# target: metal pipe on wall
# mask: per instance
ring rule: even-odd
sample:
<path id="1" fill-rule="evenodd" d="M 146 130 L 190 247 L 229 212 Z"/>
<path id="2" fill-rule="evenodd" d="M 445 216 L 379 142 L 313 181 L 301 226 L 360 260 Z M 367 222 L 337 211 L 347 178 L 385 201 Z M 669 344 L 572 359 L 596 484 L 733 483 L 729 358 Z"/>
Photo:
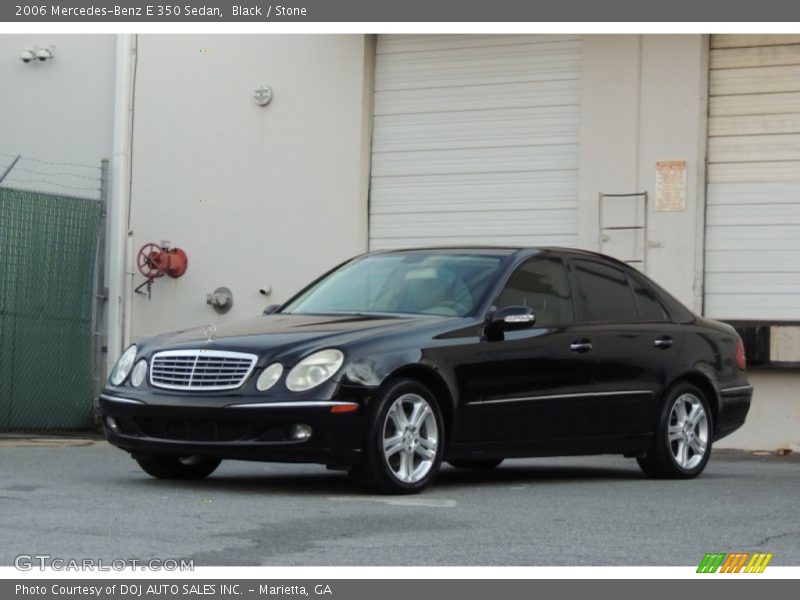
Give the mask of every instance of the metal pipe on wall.
<path id="1" fill-rule="evenodd" d="M 113 146 L 111 184 L 111 198 L 109 214 L 109 268 L 108 341 L 107 366 L 109 373 L 128 341 L 125 334 L 125 325 L 130 309 L 126 287 L 126 274 L 129 219 L 131 150 L 133 103 L 133 71 L 135 47 L 134 35 L 129 34 L 117 34 L 115 84 Z"/>

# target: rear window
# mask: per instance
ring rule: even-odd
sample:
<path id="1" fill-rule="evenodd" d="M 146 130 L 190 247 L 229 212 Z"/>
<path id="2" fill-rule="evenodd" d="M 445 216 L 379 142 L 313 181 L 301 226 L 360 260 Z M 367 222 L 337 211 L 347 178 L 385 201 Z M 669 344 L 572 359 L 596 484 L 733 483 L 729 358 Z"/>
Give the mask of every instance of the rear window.
<path id="1" fill-rule="evenodd" d="M 662 322 L 668 320 L 668 314 L 653 292 L 634 278 L 631 278 L 631 282 L 634 292 L 639 311 L 640 320 Z"/>
<path id="2" fill-rule="evenodd" d="M 638 320 L 638 313 L 636 303 L 626 274 L 618 269 L 592 261 L 573 260 L 578 290 L 577 304 L 582 321 L 633 321 Z"/>

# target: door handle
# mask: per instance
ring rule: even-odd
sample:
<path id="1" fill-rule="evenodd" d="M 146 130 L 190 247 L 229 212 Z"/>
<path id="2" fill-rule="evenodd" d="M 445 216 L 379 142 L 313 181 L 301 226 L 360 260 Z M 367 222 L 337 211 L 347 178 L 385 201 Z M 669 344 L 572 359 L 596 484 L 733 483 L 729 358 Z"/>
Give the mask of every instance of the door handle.
<path id="1" fill-rule="evenodd" d="M 573 341 L 570 345 L 570 350 L 574 352 L 580 353 L 584 353 L 589 351 L 594 347 L 591 341 L 586 339 Z"/>
<path id="2" fill-rule="evenodd" d="M 668 349 L 673 345 L 673 341 L 671 337 L 667 336 L 662 336 L 654 340 L 654 347 L 661 349 Z"/>

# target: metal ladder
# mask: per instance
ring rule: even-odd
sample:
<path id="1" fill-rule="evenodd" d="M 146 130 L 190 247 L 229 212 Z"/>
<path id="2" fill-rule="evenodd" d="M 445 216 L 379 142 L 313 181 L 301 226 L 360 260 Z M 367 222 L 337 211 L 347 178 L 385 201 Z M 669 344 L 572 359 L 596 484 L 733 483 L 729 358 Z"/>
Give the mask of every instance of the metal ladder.
<path id="1" fill-rule="evenodd" d="M 646 192 L 623 194 L 599 194 L 599 230 L 598 243 L 600 252 L 608 254 L 634 266 L 646 274 L 648 239 L 647 233 L 648 215 L 648 193 Z M 630 199 L 633 210 L 627 209 L 625 213 L 632 212 L 632 219 L 627 214 L 622 218 L 605 214 L 609 208 L 622 199 Z M 621 251 L 619 247 L 626 245 L 631 247 Z M 623 240 L 626 235 L 629 239 Z"/>

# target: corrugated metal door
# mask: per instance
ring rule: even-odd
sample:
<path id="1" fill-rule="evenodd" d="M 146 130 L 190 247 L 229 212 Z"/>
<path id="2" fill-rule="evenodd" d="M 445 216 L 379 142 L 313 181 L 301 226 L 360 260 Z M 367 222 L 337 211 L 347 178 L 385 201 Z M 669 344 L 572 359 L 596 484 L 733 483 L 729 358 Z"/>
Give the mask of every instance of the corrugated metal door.
<path id="1" fill-rule="evenodd" d="M 705 313 L 717 318 L 771 320 L 800 319 L 800 35 L 716 35 L 711 38 L 706 252 Z"/>
<path id="2" fill-rule="evenodd" d="M 378 37 L 375 79 L 373 145 L 370 205 L 370 247 L 374 249 L 424 245 L 474 244 L 549 244 L 572 245 L 576 243 L 579 147 L 581 44 L 579 36 L 386 35 Z"/>

